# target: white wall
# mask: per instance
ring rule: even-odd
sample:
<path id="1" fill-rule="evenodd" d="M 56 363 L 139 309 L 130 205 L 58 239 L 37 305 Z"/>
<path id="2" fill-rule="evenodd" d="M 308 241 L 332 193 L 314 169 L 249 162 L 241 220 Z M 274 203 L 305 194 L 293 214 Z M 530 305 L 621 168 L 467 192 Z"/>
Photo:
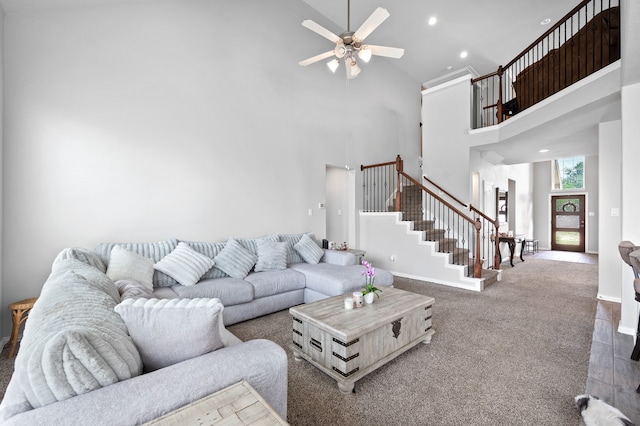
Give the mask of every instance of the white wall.
<path id="1" fill-rule="evenodd" d="M 461 200 L 471 200 L 471 183 L 469 157 L 469 136 L 467 132 L 470 127 L 470 92 L 471 88 L 470 81 L 471 75 L 467 75 L 430 89 L 423 90 L 422 115 L 423 174 L 457 198 Z"/>
<path id="2" fill-rule="evenodd" d="M 638 219 L 640 214 L 640 197 L 638 193 L 638 185 L 640 181 L 640 169 L 637 164 L 640 157 L 640 145 L 639 141 L 640 129 L 640 120 L 638 120 L 638 111 L 640 111 L 640 83 L 622 87 L 621 98 L 622 120 L 622 147 L 621 151 L 622 165 L 622 177 L 621 240 L 629 240 L 640 246 L 640 223 Z M 633 276 L 631 268 L 625 264 L 622 273 L 622 291 L 621 320 L 619 326 L 619 330 L 628 334 L 635 334 L 638 317 L 639 304 L 635 300 L 635 296 L 633 288 Z"/>
<path id="3" fill-rule="evenodd" d="M 623 263 L 618 251 L 618 245 L 621 240 L 621 217 L 610 214 L 612 209 L 621 209 L 621 189 L 620 184 L 622 160 L 621 153 L 622 142 L 621 137 L 621 120 L 611 121 L 599 124 L 599 164 L 602 171 L 599 175 L 599 231 L 598 235 L 599 243 L 598 270 L 599 276 L 598 297 L 605 300 L 620 302 L 621 298 L 621 278 L 622 274 L 621 263 L 631 270 L 627 265 Z"/>
<path id="4" fill-rule="evenodd" d="M 322 63 L 303 68 L 297 62 L 328 49 L 328 41 L 299 25 L 305 18 L 328 26 L 327 20 L 302 2 L 279 0 L 265 1 L 143 0 L 41 11 L 35 10 L 10 13 L 5 17 L 4 230 L 3 304 L 38 295 L 58 251 L 66 246 L 94 247 L 99 241 L 157 241 L 172 237 L 210 241 L 223 240 L 231 236 L 256 236 L 268 233 L 314 231 L 320 239 L 325 234 L 325 218 L 317 204 L 325 199 L 325 165 L 357 165 L 392 161 L 398 153 L 406 159 L 419 156 L 420 86 L 383 58 L 374 58 L 356 79 L 346 83 L 343 66 L 333 76 Z M 8 312 L 3 312 L 3 332 L 9 333 Z"/>
<path id="5" fill-rule="evenodd" d="M 4 195 L 4 184 L 3 180 L 4 172 L 3 168 L 4 158 L 4 143 L 3 139 L 4 131 L 4 95 L 4 34 L 4 10 L 0 4 L 0 289 L 2 289 L 3 283 L 3 274 L 4 270 L 3 263 L 3 249 L 4 245 L 3 232 L 4 226 L 3 228 Z M 5 300 L 6 300 L 2 291 L 0 291 L 0 306 L 6 306 L 12 302 L 6 303 Z M 0 332 L 3 321 L 0 315 Z M 4 334 L 0 334 L 0 336 L 4 336 Z"/>

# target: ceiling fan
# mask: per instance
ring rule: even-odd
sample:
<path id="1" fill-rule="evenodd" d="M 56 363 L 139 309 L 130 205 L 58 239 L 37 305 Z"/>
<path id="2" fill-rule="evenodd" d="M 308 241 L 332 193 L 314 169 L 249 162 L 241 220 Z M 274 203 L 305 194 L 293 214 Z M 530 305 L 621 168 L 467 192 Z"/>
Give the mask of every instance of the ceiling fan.
<path id="1" fill-rule="evenodd" d="M 334 73 L 340 64 L 339 59 L 344 59 L 347 78 L 353 80 L 361 71 L 356 61 L 356 55 L 365 62 L 369 62 L 372 55 L 394 58 L 403 57 L 404 49 L 384 46 L 368 45 L 363 44 L 365 38 L 387 19 L 390 15 L 386 9 L 378 7 L 354 33 L 350 29 L 350 0 L 347 1 L 347 31 L 337 35 L 311 20 L 304 20 L 301 25 L 328 39 L 336 45 L 334 49 L 309 58 L 298 63 L 302 66 L 306 66 L 330 57 L 336 56 L 326 64 Z"/>

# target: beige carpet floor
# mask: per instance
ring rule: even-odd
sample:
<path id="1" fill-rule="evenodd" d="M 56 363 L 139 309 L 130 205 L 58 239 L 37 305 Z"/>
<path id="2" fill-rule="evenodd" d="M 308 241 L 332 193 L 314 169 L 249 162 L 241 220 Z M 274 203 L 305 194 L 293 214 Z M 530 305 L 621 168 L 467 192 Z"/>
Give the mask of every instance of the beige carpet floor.
<path id="1" fill-rule="evenodd" d="M 289 358 L 288 420 L 294 426 L 319 425 L 579 425 L 579 417 L 572 398 L 585 390 L 596 305 L 597 265 L 539 260 L 528 256 L 525 261 L 505 270 L 501 281 L 478 293 L 397 277 L 395 287 L 436 297 L 432 322 L 436 331 L 430 345 L 419 345 L 357 382 L 354 395 L 343 395 L 338 391 L 335 381 L 305 361 L 295 361 L 288 346 L 291 338 L 291 319 L 287 310 L 230 327 L 242 340 L 264 336 L 286 348 Z"/>

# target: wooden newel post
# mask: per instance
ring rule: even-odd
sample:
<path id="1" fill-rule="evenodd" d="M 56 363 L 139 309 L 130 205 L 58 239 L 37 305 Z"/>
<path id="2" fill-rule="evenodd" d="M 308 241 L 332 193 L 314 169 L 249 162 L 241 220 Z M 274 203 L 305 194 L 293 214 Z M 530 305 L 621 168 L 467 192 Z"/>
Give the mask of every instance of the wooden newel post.
<path id="1" fill-rule="evenodd" d="M 494 269 L 500 269 L 500 264 L 499 243 L 499 221 L 497 217 L 494 222 L 495 232 L 496 234 L 494 240 L 495 245 L 494 254 Z"/>
<path id="2" fill-rule="evenodd" d="M 475 246 L 475 257 L 474 255 L 475 260 L 474 265 L 474 278 L 481 278 L 482 272 L 482 264 L 481 253 L 480 246 L 481 248 L 480 239 L 480 233 L 482 225 L 480 219 L 476 217 L 475 227 L 476 231 Z"/>
<path id="3" fill-rule="evenodd" d="M 401 176 L 400 172 L 403 172 L 403 161 L 399 155 L 397 155 L 395 163 L 396 163 L 397 184 L 395 201 L 395 211 L 397 212 L 401 211 L 401 199 L 402 195 L 401 190 Z"/>

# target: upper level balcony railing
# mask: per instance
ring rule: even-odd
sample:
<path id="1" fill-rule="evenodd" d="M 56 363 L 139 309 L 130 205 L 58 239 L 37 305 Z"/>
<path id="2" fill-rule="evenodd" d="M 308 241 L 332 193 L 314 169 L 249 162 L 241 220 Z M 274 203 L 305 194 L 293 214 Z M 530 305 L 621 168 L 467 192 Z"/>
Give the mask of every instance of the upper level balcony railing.
<path id="1" fill-rule="evenodd" d="M 500 66 L 497 71 L 472 80 L 472 91 L 474 99 L 473 128 L 480 128 L 497 124 L 520 112 L 614 62 L 620 59 L 620 11 L 619 0 L 584 0 L 576 7 L 535 41 L 514 59 L 504 66 Z"/>

